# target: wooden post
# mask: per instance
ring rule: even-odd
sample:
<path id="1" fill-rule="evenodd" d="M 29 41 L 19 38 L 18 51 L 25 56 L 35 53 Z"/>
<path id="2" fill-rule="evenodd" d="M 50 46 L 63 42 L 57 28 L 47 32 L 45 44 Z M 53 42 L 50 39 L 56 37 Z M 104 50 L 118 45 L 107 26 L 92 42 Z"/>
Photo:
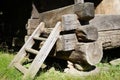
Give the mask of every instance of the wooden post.
<path id="1" fill-rule="evenodd" d="M 76 49 L 75 48 L 75 46 L 77 42 L 77 38 L 74 32 L 69 32 L 72 30 L 78 29 L 77 28 L 79 25 L 80 27 L 80 24 L 78 20 L 77 19 L 77 15 L 75 14 L 65 14 L 67 15 L 63 15 L 62 18 L 62 30 L 63 34 L 61 35 L 61 39 L 58 40 L 57 45 L 57 49 L 58 47 L 57 51 L 61 50 L 62 51 L 68 51 Z M 58 45 L 61 44 L 61 46 Z"/>

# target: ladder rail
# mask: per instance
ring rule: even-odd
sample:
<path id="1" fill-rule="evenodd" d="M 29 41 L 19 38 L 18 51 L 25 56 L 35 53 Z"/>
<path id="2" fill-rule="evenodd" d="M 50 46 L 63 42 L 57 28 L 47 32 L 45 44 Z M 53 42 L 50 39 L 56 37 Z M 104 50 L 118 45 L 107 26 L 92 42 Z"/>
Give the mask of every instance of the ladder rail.
<path id="1" fill-rule="evenodd" d="M 57 22 L 56 26 L 55 27 L 52 31 L 50 35 L 49 36 L 40 50 L 38 54 L 35 58 L 28 70 L 28 71 L 24 76 L 24 78 L 28 76 L 31 76 L 29 77 L 34 78 L 36 74 L 40 68 L 46 58 L 54 45 L 58 38 L 61 30 L 61 22 Z"/>
<path id="2" fill-rule="evenodd" d="M 43 32 L 45 25 L 44 21 L 43 23 L 42 21 L 38 26 L 33 33 L 28 39 L 21 49 L 20 50 L 16 55 L 10 64 L 9 67 L 13 67 L 15 62 L 16 64 L 17 62 L 20 63 L 22 59 L 23 59 L 26 54 L 25 49 L 27 47 L 32 47 L 32 46 L 34 43 L 33 36 L 39 36 L 41 32 Z"/>

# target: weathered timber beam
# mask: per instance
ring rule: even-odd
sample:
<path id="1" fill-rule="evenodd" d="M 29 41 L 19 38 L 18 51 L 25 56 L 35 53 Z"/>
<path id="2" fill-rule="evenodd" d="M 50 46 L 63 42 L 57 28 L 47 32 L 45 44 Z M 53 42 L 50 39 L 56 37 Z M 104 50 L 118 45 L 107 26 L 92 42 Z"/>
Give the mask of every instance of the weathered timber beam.
<path id="1" fill-rule="evenodd" d="M 104 31 L 102 31 L 98 33 L 99 34 L 98 43 L 101 43 L 103 47 L 104 50 L 109 49 L 120 47 L 120 29 L 116 30 Z"/>
<path id="2" fill-rule="evenodd" d="M 102 44 L 103 45 L 103 49 L 109 49 L 113 48 L 120 47 L 120 21 L 119 23 L 120 19 L 120 15 L 95 15 L 95 18 L 90 21 L 90 25 L 92 25 L 97 28 L 99 37 L 98 40 L 98 42 Z"/>
<path id="3" fill-rule="evenodd" d="M 86 25 L 82 26 L 78 26 L 78 27 L 75 32 L 78 40 L 80 42 L 92 42 L 97 40 L 98 38 L 98 33 L 97 28 L 92 25 Z"/>
<path id="4" fill-rule="evenodd" d="M 104 31 L 115 30 L 120 29 L 120 15 L 106 15 L 102 14 L 99 14 L 95 15 L 95 17 L 91 20 L 89 22 L 90 24 L 97 28 L 99 32 Z"/>
<path id="5" fill-rule="evenodd" d="M 87 3 L 81 3 L 72 5 L 57 9 L 45 12 L 41 13 L 40 14 L 39 19 L 40 17 L 40 21 L 42 21 L 46 23 L 46 27 L 54 27 L 54 25 L 55 25 L 57 21 L 61 21 L 61 16 L 65 14 L 72 14 L 76 13 L 77 14 L 79 19 L 84 20 L 89 20 L 93 18 L 94 16 L 94 4 L 89 2 L 85 2 Z"/>

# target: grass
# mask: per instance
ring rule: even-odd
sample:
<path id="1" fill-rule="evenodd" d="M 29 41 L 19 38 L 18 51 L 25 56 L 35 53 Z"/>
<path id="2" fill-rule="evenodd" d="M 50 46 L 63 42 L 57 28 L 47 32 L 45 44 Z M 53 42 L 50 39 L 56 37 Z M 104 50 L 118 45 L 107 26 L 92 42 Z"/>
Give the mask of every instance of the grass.
<path id="1" fill-rule="evenodd" d="M 116 66 L 109 65 L 108 63 L 99 63 L 97 66 L 101 68 L 101 72 L 98 74 L 91 76 L 82 77 L 78 76 L 77 77 L 75 76 L 66 74 L 60 71 L 57 71 L 53 68 L 49 69 L 51 70 L 43 71 L 35 77 L 35 80 L 120 80 L 120 65 Z M 0 52 L 0 80 L 21 80 L 22 78 L 22 74 L 17 70 L 13 68 L 8 68 L 9 63 L 10 63 L 14 56 L 13 54 L 9 54 L 5 52 Z M 109 69 L 109 70 L 107 69 L 108 67 Z"/>

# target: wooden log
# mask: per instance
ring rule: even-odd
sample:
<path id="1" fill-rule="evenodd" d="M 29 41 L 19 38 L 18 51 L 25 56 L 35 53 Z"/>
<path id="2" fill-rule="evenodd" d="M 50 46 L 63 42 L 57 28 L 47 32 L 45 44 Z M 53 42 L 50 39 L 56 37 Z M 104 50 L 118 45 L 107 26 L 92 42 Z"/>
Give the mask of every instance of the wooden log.
<path id="1" fill-rule="evenodd" d="M 90 25 L 92 25 L 97 28 L 99 37 L 98 40 L 98 42 L 102 44 L 103 45 L 103 49 L 109 49 L 113 48 L 120 47 L 120 21 L 119 23 L 120 19 L 120 16 L 118 15 L 96 15 L 94 19 L 90 21 Z"/>
<path id="2" fill-rule="evenodd" d="M 62 59 L 71 61 L 72 63 L 81 65 L 83 68 L 83 69 L 87 69 L 89 68 L 85 66 L 87 66 L 94 65 L 100 62 L 102 58 L 103 54 L 102 45 L 96 42 L 93 42 L 89 43 L 77 43 L 74 51 L 70 51 L 62 52 L 61 51 L 54 54 L 55 55 L 52 54 L 51 56 Z"/>
<path id="3" fill-rule="evenodd" d="M 77 39 L 75 34 L 74 33 L 72 34 L 68 34 L 60 36 L 56 44 L 56 47 L 57 51 L 68 51 L 76 49 L 75 48 L 76 42 L 77 44 Z"/>
<path id="4" fill-rule="evenodd" d="M 80 42 L 87 42 L 96 41 L 98 38 L 98 33 L 97 28 L 91 25 L 87 25 L 83 26 L 79 26 L 76 30 L 75 32 L 78 40 Z"/>
<path id="5" fill-rule="evenodd" d="M 63 15 L 62 18 L 62 31 L 67 31 L 77 29 L 78 26 L 80 26 L 80 23 L 77 19 L 77 15 L 75 14 L 65 14 L 67 15 Z"/>
<path id="6" fill-rule="evenodd" d="M 82 20 L 88 21 L 93 18 L 94 18 L 94 13 L 95 15 L 94 10 L 94 4 L 92 3 L 87 2 L 83 4 L 75 4 L 74 8 L 74 12 L 77 14 L 81 21 Z"/>
<path id="7" fill-rule="evenodd" d="M 88 20 L 88 19 L 92 19 L 94 16 L 94 7 L 91 7 L 95 5 L 92 3 L 81 3 L 83 4 L 80 3 L 78 4 L 76 4 L 72 5 L 57 9 L 45 12 L 41 13 L 40 14 L 39 19 L 40 17 L 40 21 L 42 21 L 46 23 L 46 27 L 54 27 L 57 22 L 57 21 L 61 21 L 61 16 L 65 14 L 73 14 L 75 13 L 80 16 L 77 17 L 82 20 L 83 18 L 84 20 L 84 18 Z"/>
<path id="8" fill-rule="evenodd" d="M 82 53 L 85 57 L 84 56 L 83 60 L 86 60 L 88 64 L 93 65 L 94 65 L 100 62 L 103 56 L 103 52 L 102 45 L 96 42 L 93 42 L 89 43 L 78 43 L 76 46 L 75 51 L 80 53 L 80 51 L 82 56 Z"/>

